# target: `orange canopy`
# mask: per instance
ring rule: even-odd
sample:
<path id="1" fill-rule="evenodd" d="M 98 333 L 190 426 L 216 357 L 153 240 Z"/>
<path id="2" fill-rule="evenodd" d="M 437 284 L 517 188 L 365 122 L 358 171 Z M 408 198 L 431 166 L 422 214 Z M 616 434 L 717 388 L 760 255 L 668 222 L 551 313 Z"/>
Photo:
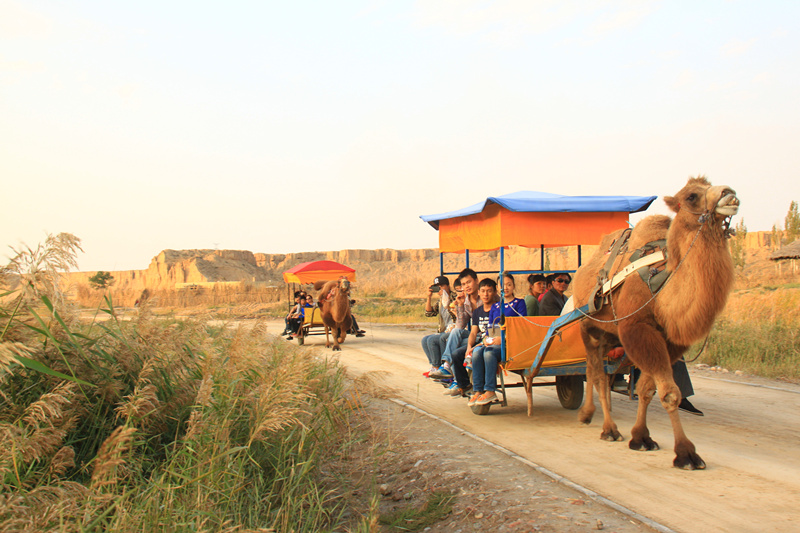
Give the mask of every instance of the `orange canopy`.
<path id="1" fill-rule="evenodd" d="M 465 251 L 485 251 L 513 245 L 529 247 L 554 247 L 597 244 L 604 234 L 628 227 L 628 213 L 644 211 L 657 197 L 609 196 L 568 196 L 530 191 L 521 191 L 497 197 L 490 197 L 480 203 L 452 212 L 420 217 L 439 231 L 439 250 L 443 253 L 461 253 Z"/>
<path id="2" fill-rule="evenodd" d="M 628 227 L 628 212 L 567 213 L 559 212 L 516 212 L 510 211 L 496 204 L 489 204 L 483 212 L 463 217 L 443 220 L 439 221 L 439 250 L 443 253 L 460 253 L 467 249 L 471 251 L 486 251 L 514 245 L 529 247 L 553 247 L 597 244 L 605 234 Z"/>
<path id="3" fill-rule="evenodd" d="M 322 280 L 334 280 L 344 276 L 349 280 L 355 282 L 356 278 L 354 269 L 334 261 L 323 260 L 302 263 L 284 272 L 283 276 L 285 283 L 294 283 L 307 284 Z"/>

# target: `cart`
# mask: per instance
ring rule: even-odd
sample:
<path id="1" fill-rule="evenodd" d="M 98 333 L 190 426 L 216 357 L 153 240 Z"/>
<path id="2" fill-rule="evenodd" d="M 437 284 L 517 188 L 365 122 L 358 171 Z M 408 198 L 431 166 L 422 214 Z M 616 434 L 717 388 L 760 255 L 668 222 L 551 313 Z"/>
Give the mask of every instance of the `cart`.
<path id="1" fill-rule="evenodd" d="M 287 294 L 290 306 L 292 305 L 292 295 L 295 284 L 300 285 L 312 284 L 318 281 L 338 279 L 344 277 L 352 282 L 356 280 L 355 269 L 337 262 L 328 260 L 321 260 L 301 263 L 283 273 L 284 280 L 287 284 Z M 303 323 L 300 327 L 296 337 L 299 345 L 303 345 L 306 337 L 312 335 L 325 335 L 325 328 L 317 301 L 314 307 L 306 308 Z"/>
<path id="2" fill-rule="evenodd" d="M 646 210 L 657 197 L 619 196 L 569 196 L 530 191 L 523 191 L 502 196 L 490 197 L 482 202 L 456 211 L 419 217 L 439 231 L 440 271 L 442 275 L 453 275 L 459 272 L 444 272 L 444 254 L 463 254 L 465 268 L 470 267 L 470 253 L 499 250 L 499 271 L 482 271 L 477 273 L 499 275 L 505 271 L 505 250 L 509 245 L 541 249 L 540 269 L 508 270 L 511 274 L 574 272 L 581 266 L 582 245 L 597 245 L 605 234 L 629 227 L 629 214 Z M 487 415 L 494 404 L 508 406 L 506 388 L 524 387 L 527 397 L 528 416 L 533 412 L 533 386 L 555 386 L 561 406 L 568 409 L 578 409 L 583 401 L 586 367 L 586 357 L 578 323 L 588 315 L 588 305 L 571 311 L 566 307 L 561 316 L 503 317 L 504 324 L 501 330 L 501 360 L 499 366 L 499 400 L 490 404 L 471 407 L 474 414 Z M 574 269 L 545 270 L 545 248 L 577 246 L 577 264 Z M 610 375 L 628 373 L 631 364 L 623 354 L 621 358 L 604 360 L 604 371 Z M 509 373 L 520 377 L 519 383 L 505 383 Z M 537 377 L 553 377 L 550 381 L 533 381 Z M 626 394 L 633 395 L 630 384 Z M 500 293 L 503 299 L 502 283 Z"/>

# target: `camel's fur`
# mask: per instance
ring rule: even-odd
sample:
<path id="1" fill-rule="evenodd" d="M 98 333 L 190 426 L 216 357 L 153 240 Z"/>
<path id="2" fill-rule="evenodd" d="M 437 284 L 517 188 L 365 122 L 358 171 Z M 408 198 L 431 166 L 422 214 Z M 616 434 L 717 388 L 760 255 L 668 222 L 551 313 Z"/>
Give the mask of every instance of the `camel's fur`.
<path id="1" fill-rule="evenodd" d="M 325 326 L 326 340 L 326 348 L 331 347 L 329 332 L 333 335 L 333 351 L 341 351 L 340 344 L 344 343 L 347 332 L 351 329 L 352 323 L 350 308 L 350 282 L 345 278 L 329 281 L 319 281 L 315 283 L 314 288 L 320 291 L 317 297 L 318 304 L 321 310 L 322 319 Z"/>
<path id="2" fill-rule="evenodd" d="M 610 270 L 609 277 L 629 263 L 631 252 L 649 242 L 666 238 L 668 257 L 667 268 L 672 274 L 655 300 L 639 275 L 630 276 L 597 313 L 581 323 L 581 331 L 587 352 L 587 376 L 586 399 L 579 413 L 579 421 L 590 424 L 595 409 L 592 393 L 593 385 L 597 390 L 604 416 L 601 438 L 608 440 L 622 440 L 621 435 L 611 417 L 609 381 L 603 370 L 603 358 L 611 349 L 622 345 L 628 357 L 642 371 L 638 383 L 639 407 L 629 446 L 636 450 L 658 450 L 658 446 L 650 437 L 646 422 L 646 410 L 656 390 L 672 422 L 675 441 L 675 466 L 689 469 L 704 468 L 705 464 L 695 451 L 694 445 L 684 434 L 677 410 L 682 396 L 672 377 L 671 365 L 681 358 L 690 345 L 707 335 L 716 317 L 724 307 L 733 283 L 734 269 L 722 223 L 726 217 L 715 212 L 718 200 L 734 191 L 724 186 L 713 187 L 704 177 L 693 178 L 673 197 L 665 197 L 665 203 L 676 213 L 674 219 L 661 215 L 650 216 L 639 222 L 632 231 L 626 252 L 621 254 Z M 585 305 L 600 271 L 607 261 L 609 248 L 620 231 L 604 237 L 596 254 L 576 272 L 573 288 L 576 308 Z M 711 214 L 704 225 L 698 217 L 707 212 Z M 612 320 L 636 313 L 618 322 Z M 597 322 L 593 318 L 612 322 Z"/>

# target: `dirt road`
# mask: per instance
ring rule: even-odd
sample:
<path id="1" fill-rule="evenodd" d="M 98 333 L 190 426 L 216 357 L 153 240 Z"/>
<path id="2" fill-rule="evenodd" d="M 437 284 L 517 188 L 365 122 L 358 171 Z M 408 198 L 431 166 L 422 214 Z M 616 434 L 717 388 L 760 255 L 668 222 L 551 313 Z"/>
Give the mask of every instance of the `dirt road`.
<path id="1" fill-rule="evenodd" d="M 724 380 L 731 375 L 692 371 L 696 395 L 692 401 L 706 413 L 704 417 L 682 415 L 683 426 L 709 467 L 702 471 L 685 471 L 672 468 L 672 432 L 667 415 L 657 402 L 651 405 L 649 420 L 651 435 L 663 448 L 656 452 L 635 452 L 628 449 L 627 441 L 612 443 L 599 440 L 601 415 L 589 427 L 578 424 L 576 412 L 561 408 L 553 387 L 534 388 L 534 415 L 527 418 L 524 390 L 511 389 L 508 408 L 493 406 L 489 416 L 474 416 L 464 400 L 444 397 L 442 388 L 421 376 L 427 365 L 419 341 L 429 330 L 411 326 L 369 325 L 366 338 L 347 338 L 340 359 L 355 374 L 371 371 L 386 371 L 386 385 L 400 390 L 399 398 L 515 453 L 640 514 L 677 531 L 787 531 L 800 529 L 800 386 L 764 380 Z M 635 419 L 636 403 L 614 393 L 613 408 L 616 421 L 626 440 Z M 324 346 L 324 336 L 307 338 L 306 346 Z M 282 329 L 277 323 L 270 331 Z"/>

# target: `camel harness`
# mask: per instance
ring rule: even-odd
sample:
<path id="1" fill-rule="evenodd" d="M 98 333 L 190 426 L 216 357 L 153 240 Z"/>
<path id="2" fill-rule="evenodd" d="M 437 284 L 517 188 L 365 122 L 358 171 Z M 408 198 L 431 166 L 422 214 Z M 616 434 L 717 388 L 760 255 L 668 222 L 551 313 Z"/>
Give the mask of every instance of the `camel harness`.
<path id="1" fill-rule="evenodd" d="M 604 266 L 598 274 L 598 280 L 596 285 L 590 293 L 588 302 L 590 315 L 600 310 L 604 304 L 608 302 L 610 293 L 616 289 L 631 275 L 637 272 L 654 296 L 659 292 L 671 274 L 666 268 L 667 258 L 666 238 L 650 242 L 632 252 L 629 264 L 609 278 L 610 271 L 618 256 L 626 250 L 631 231 L 628 227 L 611 245 L 608 258 Z"/>

